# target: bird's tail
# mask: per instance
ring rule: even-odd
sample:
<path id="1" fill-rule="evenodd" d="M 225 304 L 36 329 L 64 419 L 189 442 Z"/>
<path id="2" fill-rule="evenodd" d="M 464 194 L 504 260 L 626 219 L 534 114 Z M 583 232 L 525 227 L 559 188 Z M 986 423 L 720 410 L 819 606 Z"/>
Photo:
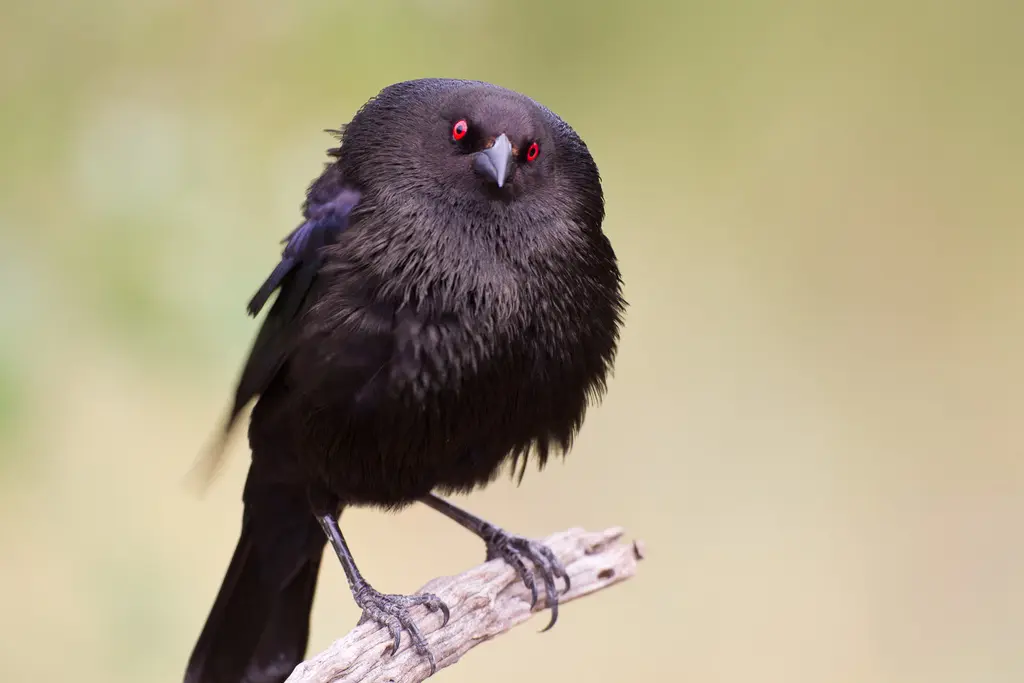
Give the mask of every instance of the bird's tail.
<path id="1" fill-rule="evenodd" d="M 215 601 L 187 665 L 184 683 L 282 683 L 303 659 L 308 642 L 310 614 L 325 538 L 307 506 L 286 504 L 270 510 L 255 510 L 247 503 L 239 540 Z"/>

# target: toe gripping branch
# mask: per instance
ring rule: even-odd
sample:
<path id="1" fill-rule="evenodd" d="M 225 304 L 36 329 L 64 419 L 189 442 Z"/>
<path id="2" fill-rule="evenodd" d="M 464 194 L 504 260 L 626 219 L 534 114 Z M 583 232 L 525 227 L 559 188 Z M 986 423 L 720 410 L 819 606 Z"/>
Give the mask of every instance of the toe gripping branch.
<path id="1" fill-rule="evenodd" d="M 541 632 L 549 630 L 556 622 L 558 617 L 558 595 L 556 579 L 563 579 L 566 591 L 570 590 L 571 582 L 564 566 L 550 549 L 542 543 L 512 534 L 432 494 L 424 498 L 422 502 L 455 521 L 482 539 L 487 547 L 486 560 L 503 559 L 512 566 L 531 593 L 531 608 L 537 605 L 539 597 L 536 578 L 539 577 L 545 588 L 547 603 L 552 612 L 551 621 Z M 528 560 L 534 566 L 532 571 L 525 565 Z"/>

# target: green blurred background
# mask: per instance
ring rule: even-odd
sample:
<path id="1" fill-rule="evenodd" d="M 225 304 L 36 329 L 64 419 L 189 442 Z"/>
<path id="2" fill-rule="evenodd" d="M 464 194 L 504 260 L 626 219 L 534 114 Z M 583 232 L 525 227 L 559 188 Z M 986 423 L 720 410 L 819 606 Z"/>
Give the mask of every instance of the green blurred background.
<path id="1" fill-rule="evenodd" d="M 539 536 L 571 526 L 625 525 L 650 551 L 636 580 L 567 607 L 557 628 L 540 637 L 541 619 L 474 652 L 437 681 L 498 681 L 972 682 L 1024 680 L 1024 132 L 1024 10 L 1012 2 L 675 2 L 504 3 L 487 0 L 220 2 L 150 0 L 0 4 L 0 680 L 177 681 L 235 544 L 247 450 L 236 438 L 227 469 L 203 499 L 186 486 L 185 475 L 216 426 L 256 326 L 243 306 L 270 267 L 332 140 L 322 130 L 346 122 L 361 103 L 391 81 L 433 75 L 481 78 L 523 91 L 565 116 L 590 145 L 605 178 L 608 231 L 621 257 L 631 308 L 610 396 L 591 416 L 572 456 L 517 486 L 505 479 L 462 503 L 514 531 Z M 346 513 L 345 530 L 366 575 L 383 591 L 410 592 L 435 575 L 455 573 L 481 560 L 480 544 L 436 513 L 415 508 L 394 516 L 363 510 Z M 319 651 L 359 618 L 339 567 L 326 561 L 315 608 L 311 648 Z"/>

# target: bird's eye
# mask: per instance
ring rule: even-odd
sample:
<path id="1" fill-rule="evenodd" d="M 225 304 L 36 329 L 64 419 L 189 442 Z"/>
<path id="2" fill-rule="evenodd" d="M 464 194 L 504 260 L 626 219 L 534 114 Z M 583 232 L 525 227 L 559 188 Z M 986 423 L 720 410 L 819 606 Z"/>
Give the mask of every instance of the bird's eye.
<path id="1" fill-rule="evenodd" d="M 468 131 L 468 124 L 466 120 L 462 119 L 455 123 L 452 130 L 452 136 L 453 140 L 458 141 L 462 140 L 466 135 Z"/>
<path id="2" fill-rule="evenodd" d="M 528 147 L 526 158 L 528 162 L 532 162 L 536 160 L 539 156 L 540 152 L 540 148 L 537 142 L 535 141 Z"/>

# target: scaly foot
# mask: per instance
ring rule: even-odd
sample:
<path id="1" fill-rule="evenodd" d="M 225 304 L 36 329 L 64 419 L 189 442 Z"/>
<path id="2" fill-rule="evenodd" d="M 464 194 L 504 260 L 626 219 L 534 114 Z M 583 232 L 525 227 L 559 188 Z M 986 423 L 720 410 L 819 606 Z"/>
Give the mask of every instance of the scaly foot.
<path id="1" fill-rule="evenodd" d="M 556 578 L 564 579 L 566 592 L 570 587 L 570 579 L 564 567 L 552 551 L 542 543 L 509 533 L 499 528 L 492 526 L 485 530 L 484 539 L 487 545 L 487 560 L 501 558 L 513 567 L 531 593 L 532 598 L 531 607 L 535 606 L 539 598 L 535 576 L 540 578 L 545 588 L 547 603 L 552 612 L 551 621 L 541 632 L 549 630 L 557 621 L 558 613 L 558 592 L 556 586 Z M 533 571 L 527 568 L 524 560 L 528 560 L 533 566 Z"/>
<path id="2" fill-rule="evenodd" d="M 392 655 L 396 654 L 401 644 L 401 632 L 403 628 L 408 632 L 415 650 L 422 656 L 427 658 L 431 667 L 431 674 L 436 673 L 436 662 L 419 628 L 412 619 L 409 609 L 417 605 L 422 605 L 432 612 L 440 610 L 443 616 L 442 627 L 449 622 L 450 612 L 446 604 L 433 594 L 422 594 L 410 596 L 379 593 L 367 584 L 354 593 L 355 602 L 364 610 L 358 624 L 371 620 L 387 628 L 394 641 Z"/>

